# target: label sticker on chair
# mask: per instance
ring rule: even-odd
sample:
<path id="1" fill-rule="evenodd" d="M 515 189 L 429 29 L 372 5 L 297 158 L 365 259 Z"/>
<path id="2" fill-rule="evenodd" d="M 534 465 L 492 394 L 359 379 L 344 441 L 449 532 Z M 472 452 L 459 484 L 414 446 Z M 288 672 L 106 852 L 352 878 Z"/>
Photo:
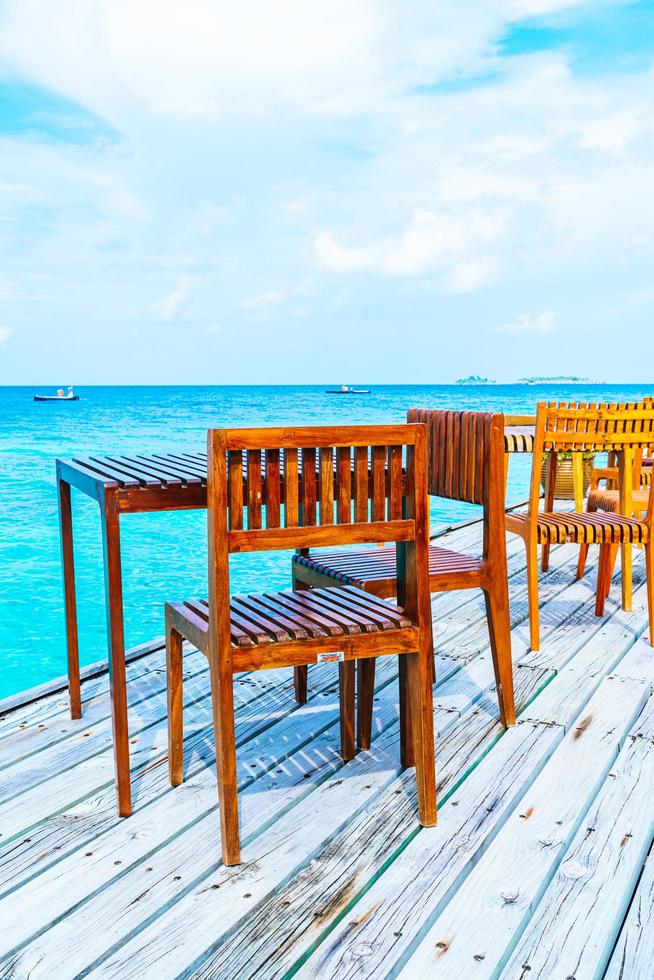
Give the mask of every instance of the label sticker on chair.
<path id="1" fill-rule="evenodd" d="M 324 653 L 318 653 L 316 659 L 317 664 L 344 662 L 344 654 L 341 650 L 336 652 Z"/>

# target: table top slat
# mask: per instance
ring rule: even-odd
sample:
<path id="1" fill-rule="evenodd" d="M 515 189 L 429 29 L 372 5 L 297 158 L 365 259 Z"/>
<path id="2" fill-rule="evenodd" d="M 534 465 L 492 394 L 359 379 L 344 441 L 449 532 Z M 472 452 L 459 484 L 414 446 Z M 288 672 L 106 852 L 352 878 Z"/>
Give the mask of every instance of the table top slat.
<path id="1" fill-rule="evenodd" d="M 98 463 L 94 458 L 74 459 L 72 464 L 76 464 L 85 469 L 86 472 L 92 471 L 96 479 L 99 477 L 108 485 L 118 483 L 119 488 L 123 489 L 134 488 L 138 488 L 142 486 L 142 482 L 112 466 L 103 460 Z"/>
<path id="2" fill-rule="evenodd" d="M 193 469 L 167 455 L 159 455 L 155 454 L 151 457 L 139 456 L 138 458 L 142 460 L 147 460 L 151 458 L 163 472 L 169 472 L 172 476 L 177 476 L 184 482 L 191 484 L 206 483 L 206 473 L 197 472 Z"/>
<path id="3" fill-rule="evenodd" d="M 181 477 L 165 473 L 146 460 L 139 460 L 124 456 L 119 457 L 106 457 L 115 465 L 123 466 L 139 478 L 152 479 L 156 479 L 158 483 L 164 486 L 182 486 Z"/>
<path id="4" fill-rule="evenodd" d="M 136 472 L 134 467 L 128 467 L 123 463 L 114 462 L 110 457 L 89 457 L 89 464 L 108 471 L 119 479 L 124 481 L 131 480 L 137 480 L 139 485 L 143 487 L 159 488 L 161 485 L 160 481 L 146 475 L 140 475 Z"/>

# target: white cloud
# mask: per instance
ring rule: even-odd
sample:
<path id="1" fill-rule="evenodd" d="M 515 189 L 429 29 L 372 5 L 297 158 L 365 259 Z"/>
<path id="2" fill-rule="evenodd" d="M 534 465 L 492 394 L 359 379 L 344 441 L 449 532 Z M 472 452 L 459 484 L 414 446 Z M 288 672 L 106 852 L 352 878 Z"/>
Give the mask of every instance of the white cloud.
<path id="1" fill-rule="evenodd" d="M 391 248 L 383 264 L 386 270 L 392 274 L 411 277 L 428 275 L 441 269 L 447 257 L 462 251 L 465 244 L 465 232 L 461 222 L 427 210 L 419 210 L 414 213 L 396 248 Z"/>
<path id="2" fill-rule="evenodd" d="M 560 10 L 562 0 L 469 0 L 464 17 L 456 0 L 397 5 L 378 0 L 323 4 L 315 0 L 245 1 L 236 8 L 223 0 L 190 0 L 182 6 L 160 0 L 5 0 L 0 15 L 0 56 L 5 74 L 70 97 L 116 127 L 113 136 L 75 145 L 50 138 L 6 136 L 0 140 L 0 256 L 13 293 L 2 309 L 8 323 L 51 323 L 50 309 L 86 337 L 97 326 L 127 331 L 145 308 L 165 322 L 184 315 L 192 293 L 192 318 L 185 321 L 201 340 L 212 323 L 238 325 L 278 315 L 280 343 L 295 314 L 355 324 L 360 334 L 411 306 L 411 323 L 426 322 L 439 304 L 468 322 L 469 337 L 488 336 L 488 324 L 504 323 L 506 310 L 557 310 L 561 320 L 591 329 L 615 306 L 614 295 L 638 295 L 652 275 L 647 267 L 654 217 L 651 172 L 654 126 L 653 71 L 575 72 L 568 48 L 507 56 L 498 42 L 518 18 Z M 540 313 L 504 325 L 510 333 L 536 339 L 550 329 Z"/>
<path id="3" fill-rule="evenodd" d="M 242 302 L 241 305 L 244 309 L 255 310 L 262 310 L 276 306 L 283 302 L 285 295 L 283 291 L 271 289 L 263 292 L 257 296 Z"/>
<path id="4" fill-rule="evenodd" d="M 556 13 L 573 7 L 586 6 L 589 0 L 509 0 L 506 4 L 506 8 L 509 14 L 516 18 L 533 17 Z"/>
<path id="5" fill-rule="evenodd" d="M 372 266 L 372 256 L 367 248 L 355 248 L 339 245 L 330 233 L 320 233 L 314 240 L 314 246 L 315 256 L 320 267 L 329 271 L 342 272 L 350 272 L 363 270 Z"/>
<path id="6" fill-rule="evenodd" d="M 314 243 L 320 265 L 332 271 L 347 273 L 364 270 L 407 279 L 430 277 L 447 273 L 447 291 L 468 292 L 492 280 L 491 261 L 473 254 L 479 245 L 496 242 L 505 232 L 502 215 L 477 209 L 459 210 L 450 213 L 416 209 L 397 235 L 381 236 L 365 245 L 356 247 L 341 246 L 328 232 L 318 236 Z"/>
<path id="7" fill-rule="evenodd" d="M 0 325 L 0 346 L 6 345 L 13 333 L 13 328 L 5 325 Z"/>
<path id="8" fill-rule="evenodd" d="M 492 263 L 485 255 L 463 262 L 452 267 L 445 278 L 445 290 L 452 293 L 470 293 L 492 283 L 495 277 L 495 271 Z"/>
<path id="9" fill-rule="evenodd" d="M 618 153 L 637 137 L 640 129 L 638 118 L 634 113 L 626 112 L 600 118 L 589 123 L 582 129 L 579 142 L 584 149 L 594 149 Z"/>
<path id="10" fill-rule="evenodd" d="M 556 329 L 555 324 L 555 314 L 551 311 L 544 311 L 537 315 L 533 316 L 526 314 L 520 314 L 514 322 L 505 324 L 497 328 L 498 331 L 504 333 L 512 335 L 535 334 L 545 334 L 553 332 Z"/>
<path id="11" fill-rule="evenodd" d="M 171 321 L 176 317 L 183 302 L 187 297 L 191 281 L 189 276 L 185 275 L 180 278 L 176 287 L 173 291 L 154 304 L 153 308 L 154 312 L 158 319 L 165 321 Z"/>

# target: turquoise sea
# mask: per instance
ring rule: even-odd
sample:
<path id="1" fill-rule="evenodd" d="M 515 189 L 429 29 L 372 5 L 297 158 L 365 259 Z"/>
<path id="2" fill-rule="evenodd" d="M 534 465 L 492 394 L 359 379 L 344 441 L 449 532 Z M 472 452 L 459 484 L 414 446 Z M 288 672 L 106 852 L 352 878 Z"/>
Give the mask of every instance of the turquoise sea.
<path id="1" fill-rule="evenodd" d="M 104 387 L 76 388 L 81 400 L 68 404 L 34 403 L 33 394 L 50 388 L 3 387 L 0 396 L 0 698 L 65 673 L 65 648 L 54 459 L 58 456 L 203 449 L 209 426 L 402 422 L 408 407 L 497 410 L 513 413 L 533 411 L 538 400 L 628 401 L 654 390 L 646 386 L 373 386 L 370 396 L 326 396 L 324 386 L 228 387 Z M 178 514 L 128 515 L 122 522 L 123 567 L 127 645 L 131 646 L 163 634 L 163 602 L 206 593 L 206 516 L 203 511 Z M 106 646 L 100 528 L 96 504 L 73 492 L 81 659 L 88 664 L 105 656 Z M 288 554 L 237 556 L 233 561 L 232 590 L 287 587 L 290 583 Z M 513 457 L 508 502 L 524 499 L 528 488 L 530 459 Z M 432 508 L 432 523 L 439 526 L 473 516 L 472 507 L 438 501 Z"/>

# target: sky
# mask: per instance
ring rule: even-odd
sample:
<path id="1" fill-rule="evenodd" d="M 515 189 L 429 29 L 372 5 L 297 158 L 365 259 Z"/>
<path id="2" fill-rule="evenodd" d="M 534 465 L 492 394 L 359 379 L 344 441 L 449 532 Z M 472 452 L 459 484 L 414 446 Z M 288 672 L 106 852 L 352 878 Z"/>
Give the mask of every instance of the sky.
<path id="1" fill-rule="evenodd" d="M 651 382 L 654 347 L 654 4 L 613 0 L 394 0 L 238 0 L 0 0 L 0 384 L 448 383 L 472 373 L 507 382 L 525 375 L 584 375 L 599 382 Z"/>

